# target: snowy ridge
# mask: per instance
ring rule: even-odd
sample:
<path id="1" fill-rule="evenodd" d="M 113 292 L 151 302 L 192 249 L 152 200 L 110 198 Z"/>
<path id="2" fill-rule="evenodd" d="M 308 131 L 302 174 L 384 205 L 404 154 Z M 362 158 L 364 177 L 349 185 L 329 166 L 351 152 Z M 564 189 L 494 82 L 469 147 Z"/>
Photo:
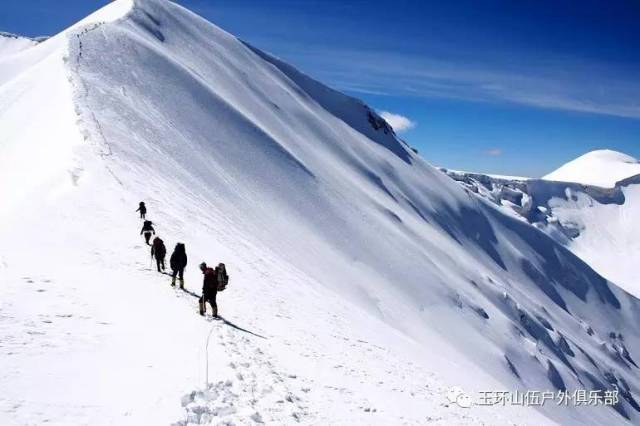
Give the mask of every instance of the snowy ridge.
<path id="1" fill-rule="evenodd" d="M 483 173 L 477 172 L 473 172 L 458 170 L 442 167 L 438 167 L 438 169 L 451 176 L 473 176 L 473 177 L 481 180 L 487 177 L 499 181 L 517 181 L 519 182 L 531 180 L 532 178 L 528 177 L 493 174 Z"/>
<path id="2" fill-rule="evenodd" d="M 399 141 L 371 109 L 312 80 L 173 3 L 159 0 L 136 0 L 135 5 L 119 0 L 83 23 L 17 56 L 9 78 L 0 81 L 0 172 L 0 198 L 9 202 L 0 219 L 0 238 L 12 247 L 0 246 L 2 316 L 0 338 L 4 366 L 1 377 L 0 418 L 5 424 L 42 422 L 108 424 L 172 423 L 373 424 L 468 424 L 635 423 L 640 417 L 638 403 L 640 342 L 637 299 L 608 282 L 567 249 L 528 224 L 507 215 L 436 170 Z M 227 322 L 205 321 L 196 315 L 193 295 L 169 289 L 168 278 L 149 270 L 147 250 L 136 238 L 139 226 L 133 211 L 139 200 L 146 200 L 153 220 L 170 250 L 176 241 L 186 242 L 190 261 L 186 275 L 187 290 L 197 293 L 200 279 L 195 263 L 225 261 L 233 279 L 230 288 L 219 296 L 220 311 Z M 621 389 L 620 402 L 613 407 L 483 407 L 459 408 L 446 400 L 446 391 L 457 384 L 474 396 L 481 390 Z M 47 385 L 33 390 L 34 376 L 49 378 Z M 42 124 L 36 132 L 24 124 L 35 116 Z M 209 363 L 209 383 L 203 388 L 205 358 Z M 3 182 L 24 182 L 22 192 Z M 65 395 L 51 391 L 63 386 L 71 390 Z M 211 336 L 206 356 L 203 343 Z"/>
<path id="3" fill-rule="evenodd" d="M 618 152 L 610 150 L 596 150 L 588 153 L 576 159 L 569 162 L 553 172 L 543 177 L 543 179 L 554 181 L 573 182 L 594 186 L 599 186 L 607 188 L 614 187 L 617 182 L 636 175 L 640 175 L 640 161 L 628 155 Z"/>
<path id="4" fill-rule="evenodd" d="M 375 142 L 388 149 L 404 161 L 410 163 L 411 157 L 408 153 L 408 147 L 404 141 L 398 139 L 392 127 L 377 113 L 361 101 L 332 89 L 309 77 L 293 67 L 270 54 L 261 51 L 245 43 L 252 51 L 275 66 L 306 93 L 313 94 L 312 99 L 331 114 L 345 122 L 346 124 Z"/>

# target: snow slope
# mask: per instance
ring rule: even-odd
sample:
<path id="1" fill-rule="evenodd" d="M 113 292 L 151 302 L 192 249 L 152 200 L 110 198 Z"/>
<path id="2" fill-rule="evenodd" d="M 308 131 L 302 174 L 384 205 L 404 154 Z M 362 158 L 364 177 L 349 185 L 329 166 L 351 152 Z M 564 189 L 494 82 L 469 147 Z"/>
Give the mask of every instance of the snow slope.
<path id="1" fill-rule="evenodd" d="M 579 231 L 578 237 L 572 238 L 569 246 L 573 252 L 582 258 L 597 271 L 629 292 L 640 297 L 640 271 L 637 264 L 640 259 L 640 232 L 636 220 L 640 214 L 640 175 L 617 182 L 612 192 L 613 196 L 604 199 L 594 196 L 588 191 L 568 191 L 566 197 L 560 197 L 550 202 L 551 208 L 559 223 L 565 223 Z"/>
<path id="2" fill-rule="evenodd" d="M 543 177 L 543 179 L 555 181 L 572 182 L 580 183 L 585 185 L 598 186 L 606 188 L 614 187 L 617 182 L 636 175 L 640 175 L 640 161 L 628 155 L 618 152 L 610 150 L 598 150 L 587 153 L 578 158 L 567 163 L 551 173 Z"/>
<path id="3" fill-rule="evenodd" d="M 473 173 L 455 171 L 443 169 L 447 174 L 467 188 L 503 208 L 506 213 L 532 224 L 545 232 L 560 243 L 566 246 L 602 275 L 636 296 L 640 296 L 640 273 L 637 266 L 640 255 L 640 234 L 635 220 L 640 213 L 640 178 L 636 176 L 620 181 L 612 189 L 566 182 L 559 182 L 536 179 L 508 179 Z"/>
<path id="4" fill-rule="evenodd" d="M 635 359 L 640 351 L 638 300 L 607 281 L 555 240 L 464 189 L 411 151 L 369 107 L 326 87 L 180 7 L 164 0 L 117 1 L 65 32 L 0 64 L 0 198 L 4 202 L 0 218 L 0 388 L 1 424 L 156 424 L 160 423 L 303 424 L 632 424 L 638 421 L 640 379 Z M 512 405 L 458 407 L 446 398 L 453 385 L 460 386 L 477 402 L 478 391 L 528 390 L 620 389 L 620 402 L 613 407 L 565 407 L 550 403 L 541 408 Z M 168 277 L 152 272 L 134 211 L 139 200 L 146 200 L 151 218 L 170 249 L 176 241 L 185 241 L 190 262 L 186 277 L 188 292 L 170 290 Z M 225 260 L 233 283 L 218 299 L 225 322 L 204 320 L 194 312 L 200 277 L 194 264 Z"/>

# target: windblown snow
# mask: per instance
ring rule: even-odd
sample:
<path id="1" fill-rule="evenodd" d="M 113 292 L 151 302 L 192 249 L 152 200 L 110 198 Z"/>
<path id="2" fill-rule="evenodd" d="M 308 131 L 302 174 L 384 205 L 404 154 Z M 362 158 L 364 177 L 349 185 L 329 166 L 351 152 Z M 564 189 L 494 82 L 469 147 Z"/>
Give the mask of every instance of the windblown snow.
<path id="1" fill-rule="evenodd" d="M 636 175 L 640 175 L 640 161 L 628 155 L 616 151 L 608 150 L 597 150 L 588 153 L 564 165 L 543 178 L 547 180 L 580 183 L 585 185 L 598 186 L 606 188 L 612 188 L 620 181 Z"/>
<path id="2" fill-rule="evenodd" d="M 329 88 L 184 9 L 166 0 L 118 0 L 65 32 L 14 55 L 0 56 L 0 301 L 0 424 L 503 424 L 634 424 L 640 420 L 638 359 L 640 351 L 638 300 L 608 281 L 556 240 L 461 186 L 417 156 L 369 106 Z M 152 271 L 134 210 L 141 199 L 147 202 L 148 214 L 170 251 L 178 240 L 186 244 L 189 263 L 185 277 L 187 291 L 172 290 L 169 277 Z M 619 401 L 612 406 L 562 405 L 552 401 L 541 407 L 477 404 L 480 391 L 619 391 Z M 198 316 L 195 308 L 201 280 L 196 265 L 203 260 L 213 264 L 224 260 L 231 277 L 229 288 L 217 297 L 223 322 Z M 457 385 L 476 402 L 467 408 L 447 399 Z"/>

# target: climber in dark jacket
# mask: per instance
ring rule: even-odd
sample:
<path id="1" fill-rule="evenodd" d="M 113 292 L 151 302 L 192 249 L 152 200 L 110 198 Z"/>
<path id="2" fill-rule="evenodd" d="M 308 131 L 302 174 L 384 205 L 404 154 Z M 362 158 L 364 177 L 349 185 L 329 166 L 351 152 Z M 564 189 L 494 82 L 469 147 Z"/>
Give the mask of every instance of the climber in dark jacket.
<path id="1" fill-rule="evenodd" d="M 205 262 L 200 263 L 200 270 L 204 273 L 202 295 L 199 301 L 200 307 L 200 314 L 204 315 L 206 311 L 206 303 L 209 302 L 212 308 L 212 315 L 217 318 L 218 312 L 216 299 L 218 288 L 217 275 L 215 270 L 207 266 Z"/>
<path id="2" fill-rule="evenodd" d="M 151 249 L 151 257 L 156 259 L 157 268 L 158 272 L 163 272 L 165 269 L 165 264 L 166 248 L 163 242 L 159 237 L 155 237 Z"/>
<path id="3" fill-rule="evenodd" d="M 170 258 L 170 266 L 172 270 L 172 281 L 171 285 L 175 286 L 176 277 L 178 277 L 180 282 L 180 288 L 184 290 L 184 270 L 187 264 L 187 257 L 185 249 L 185 245 L 182 243 L 177 243 L 173 253 Z"/>
<path id="4" fill-rule="evenodd" d="M 139 208 L 135 211 L 137 212 L 140 212 L 140 218 L 145 219 L 146 214 L 147 210 L 144 202 L 140 202 L 139 204 Z"/>
<path id="5" fill-rule="evenodd" d="M 152 221 L 145 220 L 143 226 L 141 230 L 140 235 L 144 234 L 145 240 L 147 245 L 150 245 L 149 242 L 150 239 L 152 234 L 155 235 L 155 231 L 152 225 Z"/>

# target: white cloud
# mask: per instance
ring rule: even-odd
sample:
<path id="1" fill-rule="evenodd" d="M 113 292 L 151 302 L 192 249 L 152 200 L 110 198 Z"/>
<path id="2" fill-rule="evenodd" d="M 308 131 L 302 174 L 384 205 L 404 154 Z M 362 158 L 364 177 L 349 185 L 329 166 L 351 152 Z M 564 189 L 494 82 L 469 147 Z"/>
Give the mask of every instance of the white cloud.
<path id="1" fill-rule="evenodd" d="M 498 157 L 496 156 L 501 156 L 503 152 L 502 149 L 498 148 L 491 148 L 493 149 L 486 150 L 484 153 L 489 156 Z"/>
<path id="2" fill-rule="evenodd" d="M 640 85 L 636 77 L 637 71 L 611 63 L 587 62 L 579 58 L 564 56 L 560 57 L 553 53 L 528 54 L 522 61 L 504 61 L 512 55 L 502 52 L 491 57 L 475 57 L 462 54 L 458 56 L 424 55 L 394 51 L 363 51 L 340 48 L 324 48 L 321 55 L 317 48 L 310 51 L 306 44 L 303 49 L 291 50 L 289 55 L 301 58 L 307 68 L 314 69 L 321 80 L 326 81 L 338 89 L 358 93 L 394 96 L 452 99 L 480 102 L 500 102 L 517 104 L 540 108 L 582 112 L 640 119 Z"/>
<path id="3" fill-rule="evenodd" d="M 395 132 L 400 133 L 406 131 L 415 127 L 416 123 L 404 116 L 386 111 L 381 111 L 380 114 L 394 130 Z"/>

